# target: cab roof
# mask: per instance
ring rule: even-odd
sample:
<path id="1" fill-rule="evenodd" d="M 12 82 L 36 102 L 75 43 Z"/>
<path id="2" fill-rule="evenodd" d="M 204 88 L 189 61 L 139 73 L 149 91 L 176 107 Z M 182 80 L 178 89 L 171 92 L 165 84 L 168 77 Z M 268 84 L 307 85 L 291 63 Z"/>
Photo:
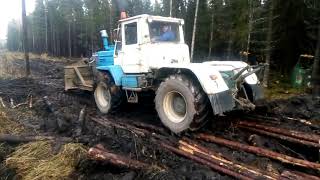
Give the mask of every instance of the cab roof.
<path id="1" fill-rule="evenodd" d="M 139 15 L 131 17 L 124 19 L 119 20 L 120 24 L 122 22 L 130 21 L 131 20 L 138 19 L 142 18 L 149 19 L 149 18 L 156 21 L 174 22 L 178 23 L 180 22 L 184 22 L 184 20 L 183 19 L 168 17 L 158 16 L 154 16 L 146 14 L 141 14 L 143 15 Z"/>

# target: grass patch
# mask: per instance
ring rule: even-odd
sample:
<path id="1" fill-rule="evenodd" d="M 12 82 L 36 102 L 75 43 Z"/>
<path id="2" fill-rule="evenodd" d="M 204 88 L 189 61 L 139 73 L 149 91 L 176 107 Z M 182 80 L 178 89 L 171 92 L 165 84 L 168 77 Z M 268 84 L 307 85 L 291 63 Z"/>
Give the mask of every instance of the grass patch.
<path id="1" fill-rule="evenodd" d="M 284 76 L 277 73 L 274 73 L 270 75 L 269 87 L 264 89 L 264 91 L 266 99 L 270 100 L 279 99 L 287 99 L 294 96 L 304 94 L 306 93 L 306 89 L 305 88 L 301 88 L 293 87 L 289 76 Z"/>
<path id="2" fill-rule="evenodd" d="M 8 118 L 6 114 L 0 110 L 0 133 L 3 134 L 19 134 L 23 132 L 24 131 L 24 127 L 20 124 Z"/>
<path id="3" fill-rule="evenodd" d="M 14 152 L 6 159 L 6 163 L 7 167 L 14 169 L 18 175 L 22 179 L 27 180 L 31 179 L 35 180 L 39 179 L 51 179 L 55 180 L 66 179 L 72 179 L 71 175 L 74 173 L 77 166 L 80 161 L 86 157 L 86 149 L 83 145 L 79 144 L 72 143 L 64 145 L 61 149 L 58 154 L 54 155 L 52 151 L 51 144 L 52 142 L 47 141 L 43 142 L 34 142 L 30 143 L 17 147 L 15 152 Z"/>

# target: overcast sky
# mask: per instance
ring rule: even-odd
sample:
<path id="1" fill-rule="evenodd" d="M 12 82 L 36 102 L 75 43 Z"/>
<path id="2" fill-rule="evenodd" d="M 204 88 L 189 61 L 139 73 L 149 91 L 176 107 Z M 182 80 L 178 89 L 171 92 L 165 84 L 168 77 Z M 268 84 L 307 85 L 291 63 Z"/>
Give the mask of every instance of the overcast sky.
<path id="1" fill-rule="evenodd" d="M 0 39 L 6 39 L 7 31 L 7 23 L 13 19 L 21 19 L 21 13 L 22 15 L 21 8 L 21 0 L 0 0 Z M 34 9 L 35 4 L 35 0 L 25 0 L 26 2 L 26 6 L 27 14 L 33 11 Z"/>
<path id="2" fill-rule="evenodd" d="M 21 0 L 0 0 L 0 39 L 6 39 L 7 32 L 7 28 L 8 22 L 12 20 L 13 19 L 21 19 Z M 27 14 L 31 13 L 34 9 L 35 5 L 35 0 L 25 0 L 26 2 L 26 6 Z M 154 1 L 156 0 L 151 0 L 152 3 L 156 2 Z"/>

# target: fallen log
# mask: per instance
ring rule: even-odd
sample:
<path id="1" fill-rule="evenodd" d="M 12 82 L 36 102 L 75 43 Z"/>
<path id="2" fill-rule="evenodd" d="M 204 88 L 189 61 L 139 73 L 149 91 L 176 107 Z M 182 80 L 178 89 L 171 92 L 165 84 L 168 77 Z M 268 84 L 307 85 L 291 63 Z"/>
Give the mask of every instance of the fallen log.
<path id="1" fill-rule="evenodd" d="M 95 147 L 89 149 L 88 154 L 89 158 L 93 160 L 107 162 L 117 166 L 123 167 L 131 169 L 139 170 L 144 169 L 150 169 L 151 165 L 143 162 L 131 159 L 121 155 L 116 154 L 109 152 L 106 149 L 102 149 Z"/>
<path id="2" fill-rule="evenodd" d="M 217 171 L 235 178 L 243 180 L 253 180 L 253 178 L 248 177 L 239 173 L 233 171 L 223 167 L 210 162 L 194 155 L 189 152 L 184 151 L 176 148 L 168 144 L 168 143 L 161 142 L 158 144 L 164 148 L 176 154 L 183 156 L 201 164 L 205 165 Z"/>
<path id="3" fill-rule="evenodd" d="M 28 102 L 23 102 L 25 103 L 20 103 L 11 107 L 13 109 L 17 108 L 24 105 L 28 105 Z"/>
<path id="4" fill-rule="evenodd" d="M 270 132 L 276 133 L 292 137 L 313 142 L 318 143 L 320 139 L 320 136 L 316 134 L 306 133 L 298 131 L 291 130 L 279 128 L 269 126 L 255 123 L 252 122 L 240 121 L 239 124 L 244 126 L 251 127 L 263 130 Z"/>
<path id="5" fill-rule="evenodd" d="M 207 147 L 202 146 L 195 142 L 187 138 L 182 138 L 184 139 L 180 141 L 179 140 L 180 144 L 186 143 L 192 146 L 209 155 L 213 155 L 217 157 L 220 157 L 227 160 L 231 161 L 231 158 L 230 157 L 222 156 L 222 154 L 214 151 L 211 149 L 205 148 Z"/>
<path id="6" fill-rule="evenodd" d="M 183 141 L 179 141 L 180 144 L 179 149 L 183 150 L 208 161 L 215 164 L 225 168 L 236 172 L 251 178 L 256 179 L 260 179 L 275 180 L 279 179 L 279 175 L 278 174 L 263 172 L 258 169 L 251 167 L 246 166 L 246 165 L 234 162 L 227 160 L 220 156 L 215 156 L 216 153 L 212 153 L 208 154 L 200 150 L 204 148 L 199 145 L 195 146 L 187 143 L 188 142 Z"/>
<path id="7" fill-rule="evenodd" d="M 251 146 L 237 142 L 221 138 L 206 134 L 201 133 L 194 136 L 197 137 L 195 138 L 209 142 L 211 142 L 223 145 L 233 149 L 240 150 L 248 152 L 257 154 L 257 155 L 266 157 L 286 163 L 299 166 L 313 169 L 320 170 L 320 164 L 296 158 L 279 153 L 265 149 L 259 147 Z"/>
<path id="8" fill-rule="evenodd" d="M 110 120 L 106 119 L 108 118 L 103 118 L 99 119 L 94 117 L 91 117 L 90 119 L 99 124 L 105 127 L 113 127 L 129 131 L 135 134 L 145 137 L 147 135 L 145 134 L 150 134 L 150 132 L 146 130 L 135 127 L 128 124 L 123 124 L 118 122 L 114 122 Z"/>
<path id="9" fill-rule="evenodd" d="M 281 175 L 280 180 L 308 180 L 306 179 L 311 180 L 320 180 L 320 178 L 309 174 L 301 173 L 303 172 L 289 171 L 285 171 L 281 173 Z"/>
<path id="10" fill-rule="evenodd" d="M 7 134 L 0 134 L 0 142 L 16 143 L 20 143 L 36 141 L 53 141 L 70 142 L 74 142 L 75 140 L 71 138 L 66 137 L 62 137 L 46 136 L 22 136 Z"/>
<path id="11" fill-rule="evenodd" d="M 165 132 L 168 131 L 164 128 L 156 126 L 149 124 L 144 123 L 130 120 L 127 121 L 138 127 L 145 128 L 143 129 L 153 130 L 151 131 L 156 132 L 162 134 L 169 134 Z"/>
<path id="12" fill-rule="evenodd" d="M 305 140 L 303 140 L 295 138 L 292 137 L 279 134 L 270 132 L 263 130 L 258 129 L 246 126 L 240 125 L 238 125 L 238 127 L 249 130 L 253 132 L 254 132 L 265 135 L 276 138 L 287 141 L 295 143 L 301 144 L 312 147 L 320 148 L 320 144 L 312 142 Z"/>
<path id="13" fill-rule="evenodd" d="M 297 118 L 293 118 L 284 116 L 281 118 L 289 120 L 297 121 L 306 125 L 308 125 L 314 128 L 319 128 L 319 126 L 317 125 L 315 125 L 310 121 L 303 119 Z"/>

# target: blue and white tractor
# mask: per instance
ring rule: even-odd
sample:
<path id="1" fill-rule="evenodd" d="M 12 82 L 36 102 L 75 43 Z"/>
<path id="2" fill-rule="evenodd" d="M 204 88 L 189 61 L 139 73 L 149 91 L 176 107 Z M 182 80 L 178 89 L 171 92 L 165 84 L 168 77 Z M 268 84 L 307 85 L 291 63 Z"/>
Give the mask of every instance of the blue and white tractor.
<path id="1" fill-rule="evenodd" d="M 250 66 L 244 62 L 238 61 L 212 61 L 201 63 L 191 63 L 188 46 L 185 42 L 183 29 L 184 19 L 145 15 L 140 15 L 120 20 L 118 28 L 116 29 L 117 35 L 114 45 L 110 44 L 106 31 L 101 31 L 104 49 L 98 52 L 86 63 L 80 63 L 65 67 L 65 90 L 80 89 L 94 92 L 95 101 L 98 109 L 103 113 L 110 113 L 125 99 L 130 103 L 138 103 L 140 94 L 155 91 L 155 108 L 163 124 L 173 132 L 178 133 L 188 130 L 197 130 L 205 123 L 209 114 L 219 115 L 240 108 L 254 108 L 254 102 L 264 97 L 256 73 L 260 68 Z"/>

